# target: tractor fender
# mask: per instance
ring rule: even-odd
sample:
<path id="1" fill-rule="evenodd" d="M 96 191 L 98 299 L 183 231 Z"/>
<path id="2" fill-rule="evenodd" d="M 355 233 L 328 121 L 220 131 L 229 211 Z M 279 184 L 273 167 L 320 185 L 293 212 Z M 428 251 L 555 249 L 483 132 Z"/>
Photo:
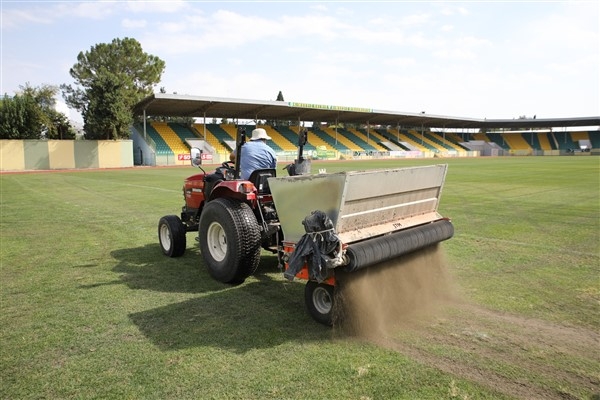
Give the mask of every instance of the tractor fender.
<path id="1" fill-rule="evenodd" d="M 218 183 L 213 189 L 208 200 L 211 201 L 217 198 L 233 198 L 251 204 L 255 204 L 257 196 L 257 191 L 253 184 L 249 181 L 239 180 L 231 180 L 229 181 L 223 181 Z"/>

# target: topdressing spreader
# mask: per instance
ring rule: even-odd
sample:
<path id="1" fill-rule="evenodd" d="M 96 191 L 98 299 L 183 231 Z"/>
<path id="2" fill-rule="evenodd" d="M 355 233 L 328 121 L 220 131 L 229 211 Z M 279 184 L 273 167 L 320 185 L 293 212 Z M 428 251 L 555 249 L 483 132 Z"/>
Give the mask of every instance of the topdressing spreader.
<path id="1" fill-rule="evenodd" d="M 298 157 L 287 169 L 289 176 L 277 177 L 274 169 L 254 171 L 248 180 L 239 179 L 239 150 L 245 142 L 245 131 L 239 128 L 237 142 L 238 149 L 235 167 L 225 162 L 212 174 L 202 173 L 186 178 L 183 189 L 185 202 L 180 216 L 170 215 L 161 218 L 158 225 L 159 240 L 163 253 L 171 257 L 181 256 L 186 248 L 186 232 L 198 232 L 197 238 L 205 265 L 213 278 L 224 283 L 239 284 L 256 271 L 259 264 L 261 248 L 277 254 L 285 277 L 290 280 L 296 278 L 307 280 L 305 298 L 307 310 L 316 321 L 331 326 L 337 270 L 350 272 L 373 266 L 431 246 L 452 237 L 454 230 L 450 220 L 441 216 L 437 211 L 448 165 L 443 165 L 310 175 L 310 161 L 302 156 L 302 149 L 306 141 L 306 130 L 299 135 Z M 191 151 L 192 164 L 201 168 L 201 151 L 195 148 Z"/>

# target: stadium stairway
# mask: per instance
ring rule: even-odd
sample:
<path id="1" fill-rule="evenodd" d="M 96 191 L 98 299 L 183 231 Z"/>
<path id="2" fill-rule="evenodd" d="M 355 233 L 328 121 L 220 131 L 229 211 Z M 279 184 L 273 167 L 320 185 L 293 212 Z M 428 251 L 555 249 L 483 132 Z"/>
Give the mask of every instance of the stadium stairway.
<path id="1" fill-rule="evenodd" d="M 548 137 L 548 136 L 547 132 L 538 132 L 536 136 L 538 140 L 539 146 L 541 150 L 549 151 L 554 149 Z"/>
<path id="2" fill-rule="evenodd" d="M 532 150 L 532 148 L 523 137 L 520 133 L 502 133 L 502 137 L 508 146 L 512 150 Z"/>
<path id="3" fill-rule="evenodd" d="M 588 132 L 582 132 L 584 131 L 580 132 L 571 132 L 571 138 L 574 142 L 578 142 L 580 140 L 590 140 L 590 136 L 589 136 Z"/>
<path id="4" fill-rule="evenodd" d="M 314 147 L 314 149 L 320 148 L 324 148 L 326 150 L 334 151 L 337 149 L 327 141 L 321 137 L 312 129 L 310 129 L 308 135 L 307 139 L 308 143 Z M 296 126 L 291 126 L 290 129 L 298 134 L 300 127 Z"/>
<path id="5" fill-rule="evenodd" d="M 272 138 L 272 143 L 268 144 L 276 151 L 297 151 L 297 146 L 292 142 L 282 135 L 275 129 L 269 125 L 257 125 L 257 129 L 259 127 L 265 129 L 266 133 Z"/>
<path id="6" fill-rule="evenodd" d="M 230 140 L 237 141 L 237 128 L 235 124 L 219 124 L 217 128 L 212 125 L 208 126 L 213 127 L 215 136 L 222 140 Z M 246 125 L 245 129 L 247 137 L 249 137 L 254 127 L 253 125 Z M 228 135 L 226 136 L 221 134 L 224 132 Z"/>
<path id="7" fill-rule="evenodd" d="M 389 142 L 390 140 L 382 135 L 374 129 L 369 129 L 368 134 L 366 129 L 356 129 L 350 130 L 358 134 L 362 137 L 369 143 L 373 143 L 373 145 L 377 151 L 384 151 L 389 150 L 379 143 L 384 142 Z"/>
<path id="8" fill-rule="evenodd" d="M 183 143 L 181 139 L 176 132 L 172 130 L 168 123 L 164 122 L 155 121 L 151 123 L 152 127 L 156 130 L 163 139 L 166 144 L 167 144 L 174 154 L 189 154 L 189 147 Z"/>
<path id="9" fill-rule="evenodd" d="M 352 128 L 347 129 L 343 129 L 342 132 L 344 134 L 353 142 L 360 146 L 366 151 L 384 151 L 385 149 L 375 141 L 373 134 L 370 132 L 368 137 L 361 132 Z"/>
<path id="10" fill-rule="evenodd" d="M 278 142 L 280 135 L 276 134 L 277 138 L 273 137 L 275 131 L 269 126 L 259 126 L 266 131 L 268 135 L 272 137 L 273 140 L 266 143 L 274 150 L 279 151 L 284 150 Z M 223 140 L 237 140 L 237 135 L 238 127 L 234 124 L 222 124 L 218 126 L 230 137 L 224 137 Z M 252 133 L 254 129 L 260 127 L 257 125 L 245 125 L 246 141 L 250 140 Z"/>
<path id="11" fill-rule="evenodd" d="M 484 133 L 478 132 L 480 133 L 473 133 L 472 137 L 473 137 L 474 140 L 479 140 L 487 142 L 490 142 L 490 140 L 486 134 Z"/>
<path id="12" fill-rule="evenodd" d="M 523 137 L 528 143 L 531 147 L 532 149 L 537 150 L 541 150 L 541 146 L 539 140 L 538 135 L 531 132 L 527 133 L 523 133 Z"/>
<path id="13" fill-rule="evenodd" d="M 465 149 L 458 145 L 452 142 L 440 134 L 429 131 L 425 132 L 425 138 L 429 139 L 431 142 L 435 144 L 441 149 L 439 150 L 444 152 L 450 150 L 460 151 L 464 151 Z"/>
<path id="14" fill-rule="evenodd" d="M 488 140 L 495 143 L 503 149 L 510 150 L 510 148 L 508 144 L 504 138 L 501 133 L 495 132 L 489 132 L 485 135 L 490 139 Z"/>
<path id="15" fill-rule="evenodd" d="M 600 132 L 595 132 L 597 133 L 591 134 L 590 135 L 589 134 L 592 145 L 592 148 L 595 149 L 600 149 Z"/>
<path id="16" fill-rule="evenodd" d="M 309 134 L 309 141 L 312 136 L 313 143 L 321 143 L 316 147 L 325 145 L 327 149 L 331 149 L 335 151 L 347 151 L 348 149 L 344 146 L 340 144 L 336 144 L 334 139 L 333 139 L 328 135 L 324 132 L 318 129 L 319 128 L 314 128 L 309 131 L 313 134 Z"/>
<path id="17" fill-rule="evenodd" d="M 387 129 L 377 129 L 376 132 L 383 137 L 388 141 L 399 147 L 403 150 L 412 150 L 401 143 L 401 139 L 399 135 L 397 130 Z"/>
<path id="18" fill-rule="evenodd" d="M 421 133 L 411 128 L 406 134 L 406 136 L 410 137 L 413 141 L 426 149 L 426 151 L 441 152 L 445 152 L 447 149 L 430 139 L 426 134 L 426 132 Z"/>
<path id="19" fill-rule="evenodd" d="M 217 124 L 200 124 L 198 123 L 193 126 L 199 134 L 202 135 L 209 145 L 210 145 L 220 154 L 228 154 L 231 150 L 225 146 L 223 141 L 212 132 L 214 131 L 219 131 L 220 137 L 227 137 L 227 140 L 234 140 L 228 137 L 227 132 L 222 132 L 222 131 Z"/>
<path id="20" fill-rule="evenodd" d="M 155 150 L 157 155 L 173 156 L 173 151 L 154 127 L 152 123 L 148 123 L 146 126 L 146 133 L 151 140 L 153 141 L 156 146 Z M 143 132 L 143 125 L 139 123 L 139 132 Z"/>
<path id="21" fill-rule="evenodd" d="M 168 124 L 171 129 L 179 136 L 180 140 L 184 143 L 186 143 L 186 139 L 198 139 L 199 137 L 195 131 L 194 131 L 189 127 L 183 124 L 179 123 L 177 123 L 169 122 Z"/>
<path id="22" fill-rule="evenodd" d="M 590 136 L 588 132 L 582 131 L 580 132 L 571 132 L 571 138 L 573 142 L 575 142 L 580 148 L 580 144 L 579 141 L 584 140 L 582 141 L 587 141 L 591 144 L 592 148 L 595 148 L 594 143 L 592 143 Z"/>
<path id="23" fill-rule="evenodd" d="M 297 150 L 298 138 L 298 134 L 297 132 L 299 127 L 295 127 L 296 131 L 294 131 L 291 127 L 285 126 L 278 126 L 274 127 L 280 135 L 284 137 L 288 141 L 293 144 L 294 150 Z M 311 138 L 309 134 L 308 141 L 304 146 L 303 150 L 316 150 L 316 147 L 309 142 Z"/>
<path id="24" fill-rule="evenodd" d="M 579 144 L 573 141 L 572 136 L 569 132 L 550 132 L 550 135 L 559 150 L 568 150 L 570 151 L 579 149 Z"/>
<path id="25" fill-rule="evenodd" d="M 454 132 L 446 132 L 446 139 L 457 145 L 462 142 L 463 142 L 467 141 L 463 139 L 464 138 L 460 136 Z"/>
<path id="26" fill-rule="evenodd" d="M 340 132 L 336 133 L 335 129 L 327 127 L 320 129 L 313 129 L 314 132 L 318 134 L 338 151 L 364 151 L 361 147 L 354 143 Z"/>

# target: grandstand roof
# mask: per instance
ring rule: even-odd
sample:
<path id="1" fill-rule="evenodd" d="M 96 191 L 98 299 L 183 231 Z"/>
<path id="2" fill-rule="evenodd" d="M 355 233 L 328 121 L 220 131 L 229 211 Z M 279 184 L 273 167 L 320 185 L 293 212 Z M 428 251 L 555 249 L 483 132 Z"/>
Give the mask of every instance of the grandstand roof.
<path id="1" fill-rule="evenodd" d="M 474 119 L 431 115 L 424 113 L 410 113 L 341 106 L 334 106 L 278 101 L 267 101 L 156 93 L 140 101 L 134 108 L 135 115 L 178 117 L 239 119 L 246 120 L 277 120 L 333 122 L 411 127 L 421 126 L 431 128 L 477 128 L 482 129 L 507 128 L 511 129 L 592 126 L 600 126 L 600 116 L 572 118 L 536 119 Z"/>

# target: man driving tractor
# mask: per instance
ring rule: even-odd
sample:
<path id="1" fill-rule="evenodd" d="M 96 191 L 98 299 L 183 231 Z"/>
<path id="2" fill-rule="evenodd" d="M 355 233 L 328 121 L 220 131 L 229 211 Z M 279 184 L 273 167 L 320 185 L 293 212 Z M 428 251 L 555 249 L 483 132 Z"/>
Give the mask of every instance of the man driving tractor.
<path id="1" fill-rule="evenodd" d="M 252 131 L 252 135 L 249 142 L 244 144 L 241 148 L 240 173 L 240 178 L 247 181 L 254 170 L 261 169 L 275 169 L 277 165 L 277 158 L 273 149 L 267 145 L 266 141 L 271 139 L 263 128 L 257 128 Z M 230 160 L 235 163 L 237 148 L 230 154 Z"/>

